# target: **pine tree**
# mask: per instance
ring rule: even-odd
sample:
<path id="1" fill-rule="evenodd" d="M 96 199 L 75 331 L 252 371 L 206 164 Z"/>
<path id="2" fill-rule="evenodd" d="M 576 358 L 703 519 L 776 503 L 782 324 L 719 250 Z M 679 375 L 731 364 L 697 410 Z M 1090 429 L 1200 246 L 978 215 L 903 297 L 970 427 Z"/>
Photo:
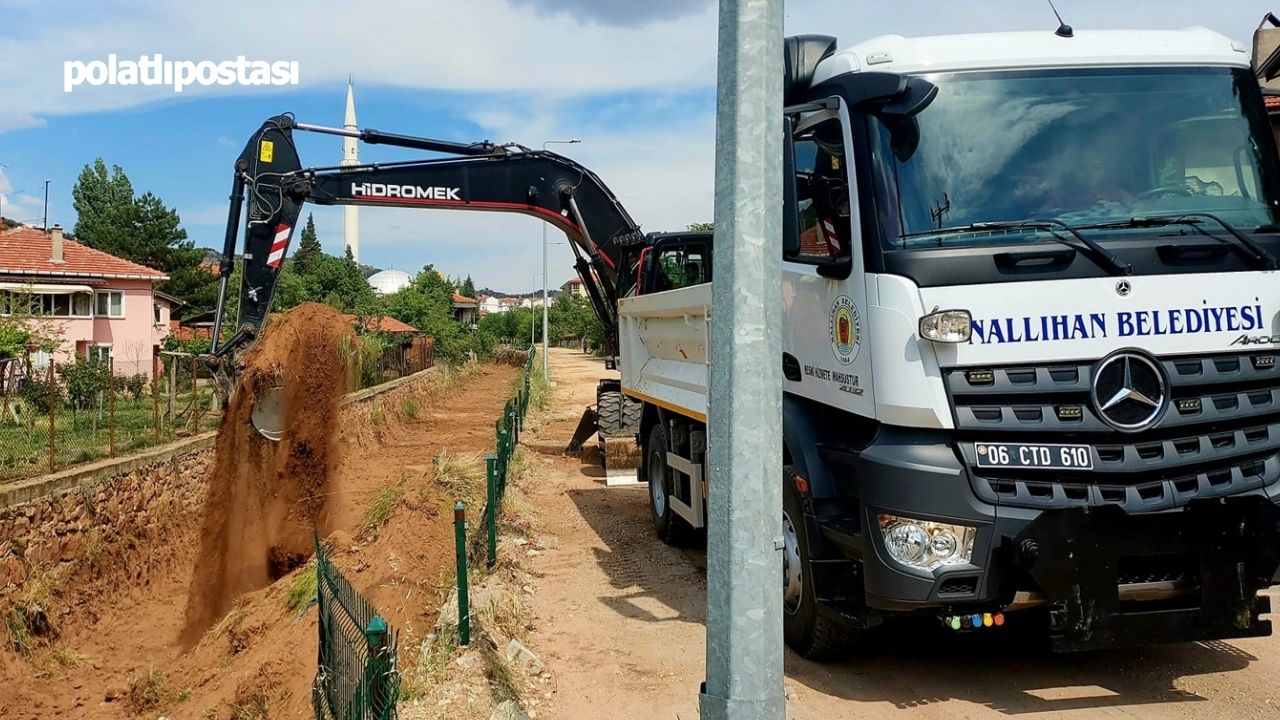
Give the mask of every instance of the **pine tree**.
<path id="1" fill-rule="evenodd" d="M 469 274 L 463 282 L 461 286 L 460 293 L 462 295 L 471 298 L 477 298 L 476 290 L 471 276 Z"/>
<path id="2" fill-rule="evenodd" d="M 315 228 L 313 214 L 309 213 L 306 223 L 302 232 L 297 250 L 293 255 L 294 267 L 298 274 L 304 275 L 308 273 L 313 259 L 322 252 Z"/>

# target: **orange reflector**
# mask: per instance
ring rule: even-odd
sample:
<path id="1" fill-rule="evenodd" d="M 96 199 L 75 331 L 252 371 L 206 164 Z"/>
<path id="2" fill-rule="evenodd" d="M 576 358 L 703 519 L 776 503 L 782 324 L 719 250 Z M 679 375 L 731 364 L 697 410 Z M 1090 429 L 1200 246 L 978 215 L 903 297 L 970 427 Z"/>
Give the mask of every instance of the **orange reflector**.
<path id="1" fill-rule="evenodd" d="M 992 619 L 995 626 L 1003 626 L 1005 620 L 1005 616 L 1001 613 L 995 613 Z"/>
<path id="2" fill-rule="evenodd" d="M 807 495 L 809 491 L 809 485 L 807 479 L 802 475 L 797 472 L 794 476 L 794 483 L 797 491 L 803 495 Z"/>

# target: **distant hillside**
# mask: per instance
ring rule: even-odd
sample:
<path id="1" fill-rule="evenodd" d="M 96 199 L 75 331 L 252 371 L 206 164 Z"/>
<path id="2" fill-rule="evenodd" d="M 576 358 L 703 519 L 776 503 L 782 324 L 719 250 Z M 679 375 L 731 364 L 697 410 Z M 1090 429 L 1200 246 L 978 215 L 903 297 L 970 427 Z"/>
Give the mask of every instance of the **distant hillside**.
<path id="1" fill-rule="evenodd" d="M 540 289 L 535 293 L 530 292 L 514 293 L 508 293 L 485 287 L 477 290 L 477 295 L 482 296 L 490 296 L 498 298 L 530 298 L 534 296 L 541 297 L 542 293 Z M 548 294 L 549 298 L 554 298 L 559 296 L 561 291 L 557 289 L 549 289 Z"/>

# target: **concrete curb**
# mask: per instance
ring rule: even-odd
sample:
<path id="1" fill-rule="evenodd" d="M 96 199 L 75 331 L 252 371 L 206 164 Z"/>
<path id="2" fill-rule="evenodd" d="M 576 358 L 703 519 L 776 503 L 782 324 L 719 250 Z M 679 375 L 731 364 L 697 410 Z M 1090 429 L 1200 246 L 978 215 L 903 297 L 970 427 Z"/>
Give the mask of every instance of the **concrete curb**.
<path id="1" fill-rule="evenodd" d="M 62 493 L 112 477 L 212 448 L 216 442 L 217 430 L 201 434 L 118 458 L 101 460 L 72 467 L 55 473 L 30 478 L 0 486 L 0 510 L 6 509 Z M 385 383 L 348 394 L 340 401 L 342 407 L 367 400 L 393 390 L 432 373 L 438 373 L 439 367 L 432 367 Z"/>

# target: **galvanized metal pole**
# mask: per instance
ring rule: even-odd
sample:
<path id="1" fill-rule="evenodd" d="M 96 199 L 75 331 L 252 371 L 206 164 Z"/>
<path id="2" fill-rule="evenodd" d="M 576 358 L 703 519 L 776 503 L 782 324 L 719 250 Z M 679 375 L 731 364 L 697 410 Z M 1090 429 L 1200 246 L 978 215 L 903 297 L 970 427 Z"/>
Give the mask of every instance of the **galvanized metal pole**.
<path id="1" fill-rule="evenodd" d="M 545 221 L 542 225 L 543 285 L 542 322 L 543 375 L 549 382 L 548 324 L 548 255 L 547 226 Z"/>
<path id="2" fill-rule="evenodd" d="M 709 432 L 710 488 L 708 509 L 706 681 L 699 701 L 703 720 L 780 720 L 784 719 L 782 600 L 782 524 L 781 309 L 783 0 L 720 0 L 719 7 L 714 276 L 711 339 Z"/>

